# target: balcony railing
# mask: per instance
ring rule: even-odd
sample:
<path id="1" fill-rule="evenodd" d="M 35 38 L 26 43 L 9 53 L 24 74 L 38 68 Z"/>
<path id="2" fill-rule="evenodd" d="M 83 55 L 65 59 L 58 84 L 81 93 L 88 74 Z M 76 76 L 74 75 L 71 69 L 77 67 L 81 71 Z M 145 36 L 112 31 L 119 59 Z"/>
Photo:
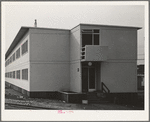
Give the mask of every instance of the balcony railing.
<path id="1" fill-rule="evenodd" d="M 87 45 L 84 47 L 82 47 L 81 52 L 81 61 L 106 61 L 107 60 L 108 52 L 108 46 L 93 45 Z"/>

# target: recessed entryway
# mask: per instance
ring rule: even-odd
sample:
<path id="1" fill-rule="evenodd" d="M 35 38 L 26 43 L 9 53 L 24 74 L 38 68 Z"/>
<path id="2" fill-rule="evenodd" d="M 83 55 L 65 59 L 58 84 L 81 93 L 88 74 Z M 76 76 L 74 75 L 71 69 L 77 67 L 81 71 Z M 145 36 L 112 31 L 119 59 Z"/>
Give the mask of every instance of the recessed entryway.
<path id="1" fill-rule="evenodd" d="M 82 92 L 89 92 L 97 90 L 96 89 L 96 70 L 95 65 L 87 66 L 89 65 L 83 64 L 82 69 Z"/>

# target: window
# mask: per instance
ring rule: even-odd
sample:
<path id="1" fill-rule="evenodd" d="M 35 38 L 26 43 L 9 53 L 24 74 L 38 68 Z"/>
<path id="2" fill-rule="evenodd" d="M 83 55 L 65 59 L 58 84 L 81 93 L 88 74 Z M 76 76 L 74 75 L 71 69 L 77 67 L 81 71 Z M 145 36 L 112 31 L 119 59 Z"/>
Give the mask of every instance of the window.
<path id="1" fill-rule="evenodd" d="M 99 29 L 90 30 L 89 28 L 89 30 L 87 29 L 83 30 L 82 31 L 82 47 L 84 47 L 86 45 L 99 45 Z"/>
<path id="2" fill-rule="evenodd" d="M 16 52 L 16 59 L 20 57 L 20 47 Z"/>
<path id="3" fill-rule="evenodd" d="M 13 78 L 15 78 L 15 71 L 13 71 Z"/>
<path id="4" fill-rule="evenodd" d="M 12 60 L 11 56 L 9 59 L 9 63 L 13 62 L 12 61 L 11 58 Z"/>
<path id="5" fill-rule="evenodd" d="M 9 64 L 9 58 L 8 60 L 8 66 Z"/>
<path id="6" fill-rule="evenodd" d="M 12 78 L 12 72 L 10 72 L 10 78 Z"/>
<path id="7" fill-rule="evenodd" d="M 6 62 L 6 67 L 8 64 L 8 59 Z"/>
<path id="8" fill-rule="evenodd" d="M 22 72 L 22 79 L 27 80 L 28 80 L 28 69 L 23 69 Z"/>
<path id="9" fill-rule="evenodd" d="M 13 61 L 15 61 L 15 52 L 13 55 Z"/>
<path id="10" fill-rule="evenodd" d="M 22 46 L 22 55 L 28 51 L 28 39 Z"/>
<path id="11" fill-rule="evenodd" d="M 20 79 L 20 70 L 17 70 L 16 73 L 16 78 L 19 79 Z"/>

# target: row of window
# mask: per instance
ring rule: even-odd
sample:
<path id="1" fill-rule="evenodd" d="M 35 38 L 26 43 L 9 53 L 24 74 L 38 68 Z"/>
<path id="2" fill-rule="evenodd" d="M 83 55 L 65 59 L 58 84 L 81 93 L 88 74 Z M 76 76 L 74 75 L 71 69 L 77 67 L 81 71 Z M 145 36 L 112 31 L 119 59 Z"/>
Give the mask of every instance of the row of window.
<path id="1" fill-rule="evenodd" d="M 16 70 L 18 71 L 14 71 L 5 73 L 5 77 L 10 78 L 12 78 L 21 79 L 20 75 L 21 77 L 21 70 Z M 28 69 L 22 69 L 22 79 L 24 80 L 28 80 Z"/>
<path id="2" fill-rule="evenodd" d="M 20 57 L 20 49 L 21 48 L 17 49 L 17 51 L 13 53 L 11 57 L 6 61 L 5 66 L 7 66 L 14 61 Z M 22 51 L 22 55 L 28 51 L 28 40 L 23 44 L 22 45 L 21 47 Z"/>

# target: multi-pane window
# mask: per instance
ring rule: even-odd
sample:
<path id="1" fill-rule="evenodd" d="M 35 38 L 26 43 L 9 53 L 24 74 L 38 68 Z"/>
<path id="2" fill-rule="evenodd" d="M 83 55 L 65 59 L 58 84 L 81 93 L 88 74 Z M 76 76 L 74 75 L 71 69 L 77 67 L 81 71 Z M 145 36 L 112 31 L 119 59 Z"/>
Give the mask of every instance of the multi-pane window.
<path id="1" fill-rule="evenodd" d="M 28 51 L 28 39 L 22 46 L 22 55 Z"/>
<path id="2" fill-rule="evenodd" d="M 15 52 L 12 57 L 13 57 L 13 61 L 15 61 Z"/>
<path id="3" fill-rule="evenodd" d="M 27 80 L 28 80 L 28 69 L 23 69 L 22 72 L 22 79 Z"/>
<path id="4" fill-rule="evenodd" d="M 16 78 L 19 79 L 20 79 L 20 70 L 17 70 L 16 73 Z"/>
<path id="5" fill-rule="evenodd" d="M 15 71 L 13 71 L 13 78 L 15 78 Z"/>
<path id="6" fill-rule="evenodd" d="M 16 52 L 16 59 L 20 57 L 20 47 Z"/>
<path id="7" fill-rule="evenodd" d="M 99 45 L 99 29 L 93 29 L 95 30 L 89 29 L 86 29 L 82 30 L 82 47 L 84 47 L 86 45 Z"/>

